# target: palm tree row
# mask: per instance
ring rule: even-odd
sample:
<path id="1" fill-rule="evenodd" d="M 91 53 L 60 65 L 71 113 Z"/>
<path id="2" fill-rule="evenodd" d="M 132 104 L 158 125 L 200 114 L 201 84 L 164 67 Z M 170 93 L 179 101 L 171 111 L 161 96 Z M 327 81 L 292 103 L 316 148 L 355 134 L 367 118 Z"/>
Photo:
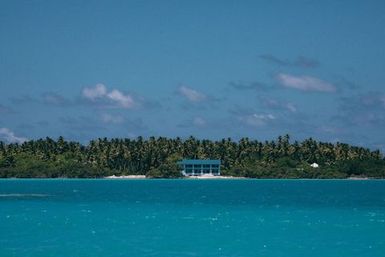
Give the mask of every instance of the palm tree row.
<path id="1" fill-rule="evenodd" d="M 224 171 L 231 170 L 237 167 L 242 167 L 246 164 L 271 165 L 285 158 L 300 163 L 311 163 L 316 162 L 324 166 L 334 165 L 342 161 L 383 161 L 383 157 L 379 150 L 373 151 L 366 148 L 353 146 L 342 143 L 331 143 L 319 142 L 311 138 L 305 140 L 301 142 L 290 142 L 290 135 L 280 136 L 275 140 L 263 142 L 242 137 L 237 143 L 229 138 L 217 141 L 196 139 L 192 136 L 184 140 L 180 138 L 150 137 L 146 139 L 139 137 L 135 139 L 113 139 L 101 138 L 90 141 L 88 145 L 83 145 L 77 142 L 67 141 L 61 136 L 56 141 L 50 138 L 28 141 L 22 144 L 6 144 L 0 141 L 0 169 L 9 171 L 12 167 L 16 167 L 24 161 L 24 168 L 26 173 L 29 164 L 38 161 L 41 165 L 45 163 L 58 164 L 69 163 L 103 171 L 109 171 L 121 174 L 145 174 L 150 170 L 156 168 L 165 163 L 183 158 L 194 159 L 221 159 Z"/>

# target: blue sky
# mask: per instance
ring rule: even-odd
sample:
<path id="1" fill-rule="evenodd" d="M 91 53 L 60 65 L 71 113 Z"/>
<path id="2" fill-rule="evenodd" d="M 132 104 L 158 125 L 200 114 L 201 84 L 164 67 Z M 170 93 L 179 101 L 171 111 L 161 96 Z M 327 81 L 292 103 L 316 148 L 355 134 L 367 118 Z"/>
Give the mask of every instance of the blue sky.
<path id="1" fill-rule="evenodd" d="M 272 139 L 281 134 L 289 133 L 293 139 L 300 140 L 309 137 L 332 142 L 340 141 L 374 148 L 385 149 L 385 19 L 385 3 L 381 1 L 168 1 L 20 1 L 2 0 L 0 6 L 0 139 L 7 142 L 15 142 L 49 136 L 55 138 L 61 135 L 68 139 L 84 142 L 96 137 L 177 136 L 184 138 L 190 135 L 200 138 L 218 139 L 224 137 L 236 139 L 247 137 L 260 140 Z"/>

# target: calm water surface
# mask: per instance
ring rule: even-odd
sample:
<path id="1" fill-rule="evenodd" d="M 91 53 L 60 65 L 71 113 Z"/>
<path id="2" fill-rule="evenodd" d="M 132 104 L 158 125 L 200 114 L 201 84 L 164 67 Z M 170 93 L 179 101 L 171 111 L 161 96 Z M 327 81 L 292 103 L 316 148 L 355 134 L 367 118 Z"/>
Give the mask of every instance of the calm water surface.
<path id="1" fill-rule="evenodd" d="M 385 252 L 385 181 L 307 180 L 0 180 L 0 256 L 32 256 L 36 257 L 55 256 L 165 256 L 243 256 L 299 257 L 338 256 L 360 256 L 383 257 Z"/>

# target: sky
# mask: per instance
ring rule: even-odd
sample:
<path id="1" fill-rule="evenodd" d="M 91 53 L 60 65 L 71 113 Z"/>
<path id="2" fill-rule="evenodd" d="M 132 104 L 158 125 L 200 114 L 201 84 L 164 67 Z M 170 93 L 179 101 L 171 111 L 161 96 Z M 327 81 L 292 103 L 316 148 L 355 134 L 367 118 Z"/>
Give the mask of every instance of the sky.
<path id="1" fill-rule="evenodd" d="M 167 1 L 42 1 L 0 0 L 0 140 L 8 143 L 48 137 L 56 138 L 60 136 L 85 143 L 99 137 L 121 137 L 128 138 L 158 136 L 186 138 L 190 136 L 215 140 L 230 137 L 235 140 L 245 137 L 260 140 L 269 140 L 288 133 L 294 141 L 311 137 L 328 142 L 343 142 L 385 151 L 385 1 L 364 1 L 360 0 L 288 1 L 266 0 L 262 1 Z"/>

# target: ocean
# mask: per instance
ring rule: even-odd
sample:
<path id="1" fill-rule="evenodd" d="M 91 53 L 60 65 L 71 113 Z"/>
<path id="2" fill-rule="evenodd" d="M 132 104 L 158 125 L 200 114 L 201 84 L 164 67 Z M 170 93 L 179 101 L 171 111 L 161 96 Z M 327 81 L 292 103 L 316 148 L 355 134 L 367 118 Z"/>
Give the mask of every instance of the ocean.
<path id="1" fill-rule="evenodd" d="M 161 180 L 51 179 L 9 179 L 0 181 L 0 256 L 40 257 L 53 256 L 67 257 L 96 256 L 160 256 L 164 257 L 179 256 L 225 256 L 316 257 L 320 256 L 385 257 L 385 180 L 354 181 L 346 180 L 258 180 L 250 179 L 228 180 Z"/>

